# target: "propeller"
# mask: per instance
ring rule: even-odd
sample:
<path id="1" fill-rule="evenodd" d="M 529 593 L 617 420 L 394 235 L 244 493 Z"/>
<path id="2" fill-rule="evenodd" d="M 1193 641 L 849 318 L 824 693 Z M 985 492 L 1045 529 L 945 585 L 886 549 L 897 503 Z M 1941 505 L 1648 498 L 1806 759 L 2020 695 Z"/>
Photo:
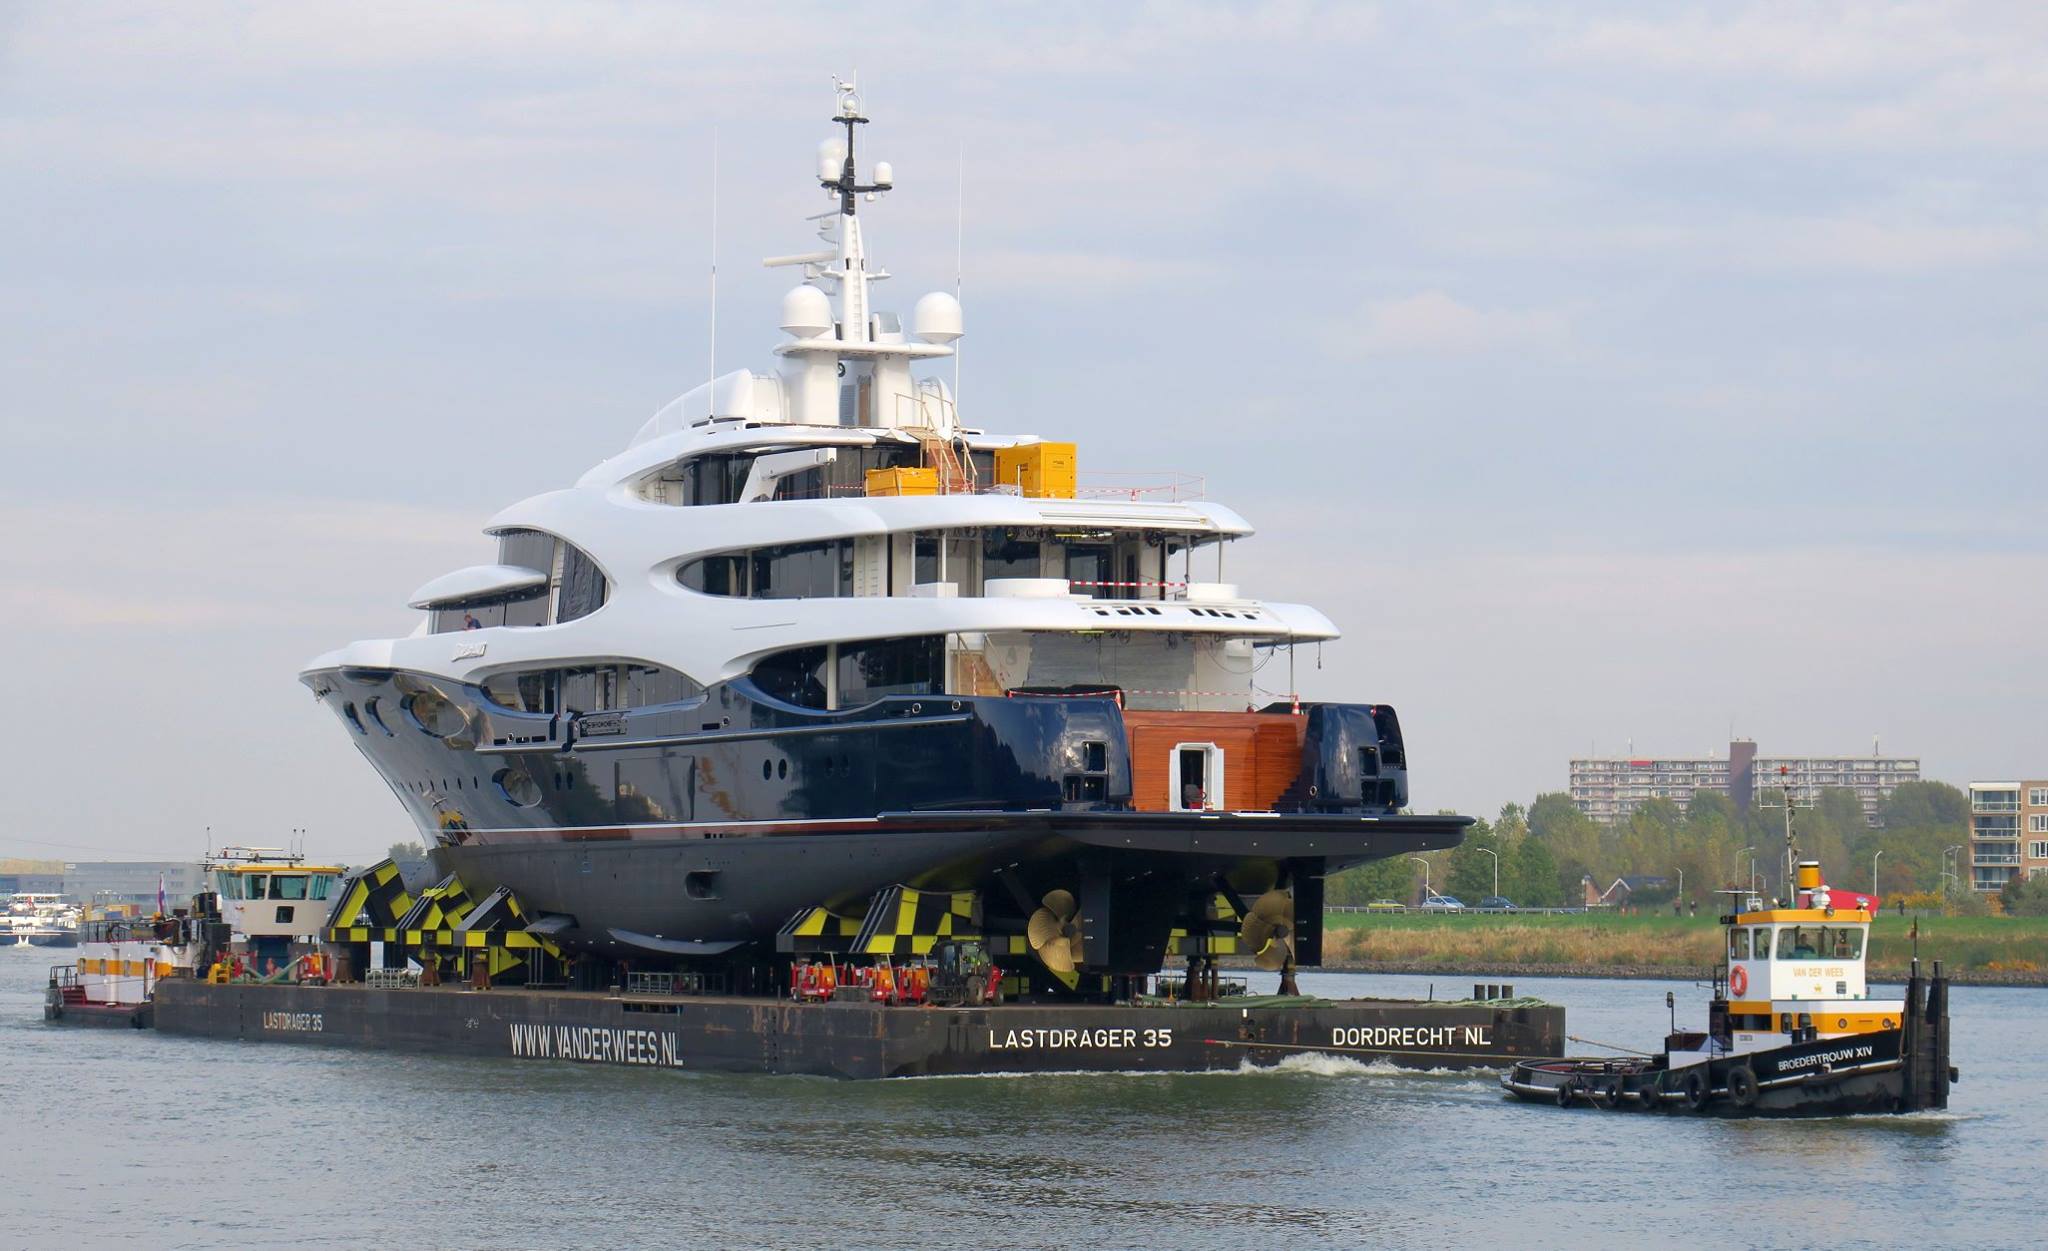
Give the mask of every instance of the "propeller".
<path id="1" fill-rule="evenodd" d="M 1072 892 L 1057 888 L 1043 897 L 1042 906 L 1035 910 L 1027 921 L 1027 940 L 1032 950 L 1050 971 L 1059 974 L 1073 973 L 1079 966 L 1083 958 L 1082 940 L 1078 924 L 1078 904 Z"/>
<path id="2" fill-rule="evenodd" d="M 1293 901 L 1290 891 L 1276 888 L 1261 895 L 1242 918 L 1239 935 L 1243 948 L 1252 952 L 1257 967 L 1270 971 L 1289 969 L 1295 960 L 1292 939 L 1294 930 Z"/>

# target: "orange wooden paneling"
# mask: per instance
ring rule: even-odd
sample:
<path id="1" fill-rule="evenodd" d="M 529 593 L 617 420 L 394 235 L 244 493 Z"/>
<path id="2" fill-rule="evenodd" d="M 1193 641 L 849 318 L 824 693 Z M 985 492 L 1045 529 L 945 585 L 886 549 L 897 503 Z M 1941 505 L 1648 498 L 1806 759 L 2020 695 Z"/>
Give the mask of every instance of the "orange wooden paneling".
<path id="1" fill-rule="evenodd" d="M 1169 784 L 1171 753 L 1177 743 L 1212 742 L 1224 751 L 1224 801 L 1231 810 L 1268 811 L 1299 774 L 1304 719 L 1286 714 L 1126 711 L 1124 716 L 1130 740 L 1134 808 L 1159 812 L 1172 808 Z"/>

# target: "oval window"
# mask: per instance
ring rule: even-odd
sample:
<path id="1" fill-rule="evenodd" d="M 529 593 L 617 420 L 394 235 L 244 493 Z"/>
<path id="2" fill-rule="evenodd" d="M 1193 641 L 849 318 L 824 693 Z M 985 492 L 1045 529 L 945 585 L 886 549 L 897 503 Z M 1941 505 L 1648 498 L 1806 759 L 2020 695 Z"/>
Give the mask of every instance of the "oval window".
<path id="1" fill-rule="evenodd" d="M 534 806 L 541 800 L 541 789 L 535 780 L 524 771 L 516 768 L 509 768 L 498 771 L 494 776 L 494 780 L 505 798 L 514 805 L 522 808 Z"/>
<path id="2" fill-rule="evenodd" d="M 406 697 L 404 704 L 407 714 L 422 731 L 439 738 L 447 738 L 464 728 L 466 720 L 459 708 L 439 692 L 432 690 L 421 690 Z"/>

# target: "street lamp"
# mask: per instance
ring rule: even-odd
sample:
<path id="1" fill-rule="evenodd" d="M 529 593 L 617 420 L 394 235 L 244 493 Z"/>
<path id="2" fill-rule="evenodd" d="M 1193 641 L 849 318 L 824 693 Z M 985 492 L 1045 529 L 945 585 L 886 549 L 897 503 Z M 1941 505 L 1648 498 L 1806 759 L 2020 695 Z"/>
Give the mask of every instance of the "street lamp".
<path id="1" fill-rule="evenodd" d="M 1424 872 L 1424 901 L 1425 905 L 1433 896 L 1429 884 L 1429 862 L 1424 858 L 1417 856 L 1406 857 L 1423 865 Z"/>
<path id="2" fill-rule="evenodd" d="M 1878 848 L 1873 855 L 1872 880 L 1871 896 L 1875 898 L 1878 892 L 1878 859 L 1883 855 L 1883 848 Z"/>
<path id="3" fill-rule="evenodd" d="M 1677 868 L 1678 879 L 1677 902 L 1678 906 L 1682 907 L 1684 900 L 1684 872 L 1682 867 Z"/>
<path id="4" fill-rule="evenodd" d="M 1499 859 L 1498 854 L 1484 847 L 1475 847 L 1474 850 L 1487 854 L 1492 857 L 1494 873 L 1493 878 L 1493 896 L 1497 899 L 1500 893 L 1499 884 Z"/>

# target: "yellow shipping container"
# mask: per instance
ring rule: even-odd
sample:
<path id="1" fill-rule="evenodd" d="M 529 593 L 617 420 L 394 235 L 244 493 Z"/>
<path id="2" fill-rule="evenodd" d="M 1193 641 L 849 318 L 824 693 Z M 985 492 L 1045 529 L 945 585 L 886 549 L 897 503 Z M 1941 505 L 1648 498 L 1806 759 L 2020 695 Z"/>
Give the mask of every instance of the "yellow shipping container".
<path id="1" fill-rule="evenodd" d="M 1042 442 L 995 450 L 995 471 L 999 485 L 1019 487 L 1024 496 L 1034 498 L 1074 498 L 1077 490 L 1077 445 L 1070 442 Z"/>
<path id="2" fill-rule="evenodd" d="M 938 495 L 938 471 L 931 468 L 906 467 L 867 470 L 865 476 L 865 490 L 868 497 Z"/>

